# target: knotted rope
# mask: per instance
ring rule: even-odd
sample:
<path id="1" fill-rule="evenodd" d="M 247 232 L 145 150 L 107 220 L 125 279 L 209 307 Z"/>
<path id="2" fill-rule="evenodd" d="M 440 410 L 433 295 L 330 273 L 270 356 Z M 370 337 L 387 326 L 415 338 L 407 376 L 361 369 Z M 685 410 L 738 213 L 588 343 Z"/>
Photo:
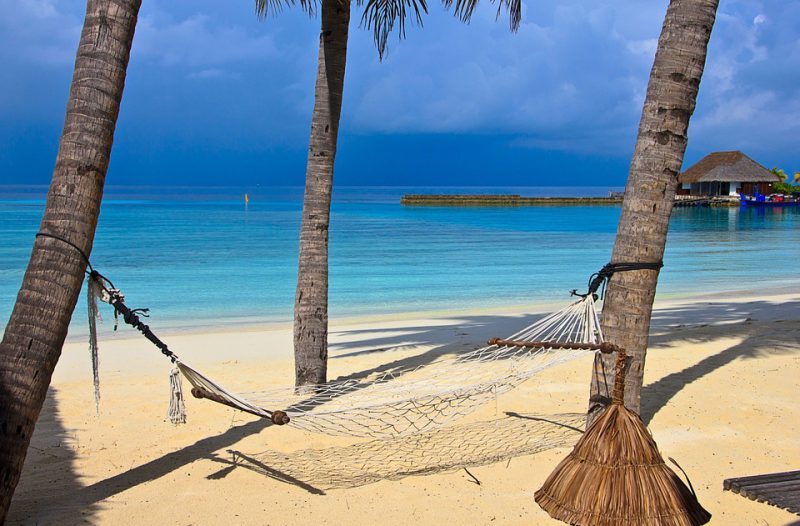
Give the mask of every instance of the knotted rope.
<path id="1" fill-rule="evenodd" d="M 660 270 L 663 266 L 663 260 L 656 262 L 619 262 L 615 263 L 611 262 L 605 265 L 597 272 L 590 276 L 588 286 L 588 291 L 584 294 L 577 293 L 577 288 L 571 291 L 571 295 L 582 297 L 591 296 L 597 300 L 597 291 L 602 287 L 600 297 L 603 297 L 606 285 L 612 276 L 618 272 L 622 272 L 640 270 Z"/>
<path id="2" fill-rule="evenodd" d="M 170 407 L 167 415 L 173 424 L 186 422 L 185 408 L 179 372 L 189 377 L 190 370 L 200 377 L 205 378 L 187 365 L 180 362 L 178 356 L 169 349 L 168 345 L 155 335 L 147 324 L 143 323 L 139 316 L 147 316 L 148 309 L 131 309 L 124 303 L 124 296 L 109 279 L 94 269 L 87 254 L 75 244 L 60 236 L 39 231 L 35 237 L 44 237 L 57 240 L 72 248 L 81 255 L 87 266 L 86 274 L 89 287 L 90 352 L 92 360 L 96 407 L 99 411 L 100 388 L 99 383 L 98 351 L 96 329 L 96 320 L 99 316 L 96 300 L 100 299 L 108 303 L 114 308 L 115 318 L 120 315 L 125 323 L 137 329 L 143 336 L 157 347 L 163 355 L 167 356 L 175 366 L 170 373 Z M 283 412 L 277 410 L 277 416 L 270 411 L 247 405 L 238 409 L 258 415 L 272 418 L 274 423 L 281 425 L 287 423 L 289 419 Z M 201 388 L 195 388 L 192 393 L 197 397 L 214 399 L 212 393 L 203 397 L 206 392 Z"/>

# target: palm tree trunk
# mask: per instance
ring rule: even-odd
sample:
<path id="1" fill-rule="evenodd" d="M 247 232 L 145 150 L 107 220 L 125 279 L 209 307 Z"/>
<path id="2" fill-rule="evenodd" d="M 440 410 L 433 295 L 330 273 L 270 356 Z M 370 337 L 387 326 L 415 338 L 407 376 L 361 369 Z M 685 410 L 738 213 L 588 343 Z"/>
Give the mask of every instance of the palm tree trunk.
<path id="1" fill-rule="evenodd" d="M 687 142 L 687 129 L 693 112 L 706 58 L 707 47 L 715 19 L 719 0 L 671 0 L 667 10 L 649 82 L 612 257 L 612 262 L 657 262 L 663 258 L 669 221 Z M 653 302 L 657 285 L 658 271 L 641 270 L 620 273 L 613 276 L 607 288 L 603 310 L 602 324 L 606 339 L 626 349 L 631 357 L 625 388 L 625 406 L 638 413 Z M 597 356 L 591 385 L 589 415 L 590 422 L 610 400 L 608 386 L 613 385 L 613 357 Z"/>
<path id="2" fill-rule="evenodd" d="M 298 277 L 295 305 L 294 336 L 296 386 L 325 382 L 327 374 L 328 280 L 328 238 L 333 174 L 343 93 L 350 12 L 350 0 L 322 0 L 320 43 L 314 105 L 309 146 L 300 242 Z"/>
<path id="3" fill-rule="evenodd" d="M 130 51 L 141 0 L 88 0 L 85 20 L 77 53 L 65 121 L 40 231 L 66 239 L 88 255 L 91 251 Z M 86 262 L 79 252 L 62 241 L 46 237 L 37 237 L 19 294 L 0 346 L 0 524 L 4 521 L 23 465 L 29 443 L 66 336 L 68 327 L 82 284 Z"/>

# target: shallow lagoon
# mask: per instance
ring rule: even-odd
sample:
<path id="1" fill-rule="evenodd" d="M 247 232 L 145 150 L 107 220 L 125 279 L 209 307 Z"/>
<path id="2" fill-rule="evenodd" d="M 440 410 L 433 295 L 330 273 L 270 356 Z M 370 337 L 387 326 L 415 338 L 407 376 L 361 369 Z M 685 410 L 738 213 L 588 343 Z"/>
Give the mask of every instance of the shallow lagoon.
<path id="1" fill-rule="evenodd" d="M 605 195 L 609 188 L 351 188 L 338 189 L 333 205 L 331 231 L 330 316 L 339 317 L 421 311 L 492 308 L 567 300 L 568 290 L 584 288 L 589 276 L 609 260 L 620 210 L 618 206 L 563 206 L 500 208 L 402 207 L 398 198 L 405 193 L 518 193 L 524 195 Z M 151 307 L 156 326 L 173 328 L 224 323 L 288 322 L 292 319 L 302 188 L 249 189 L 251 203 L 245 208 L 241 189 L 109 189 L 104 202 L 92 259 L 94 265 L 124 291 L 131 307 Z M 800 251 L 800 211 L 796 208 L 746 209 L 734 208 L 678 208 L 674 211 L 659 292 L 660 297 L 717 291 L 767 289 L 800 283 L 796 266 Z M 0 204 L 0 322 L 7 323 L 45 202 L 36 195 L 6 193 Z M 73 332 L 83 332 L 83 298 L 73 321 Z"/>

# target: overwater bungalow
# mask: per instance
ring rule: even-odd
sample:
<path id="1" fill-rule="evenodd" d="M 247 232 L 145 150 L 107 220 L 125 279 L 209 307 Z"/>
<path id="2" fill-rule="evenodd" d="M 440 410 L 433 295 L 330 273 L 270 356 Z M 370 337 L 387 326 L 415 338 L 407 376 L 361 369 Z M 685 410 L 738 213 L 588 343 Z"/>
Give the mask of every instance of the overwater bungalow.
<path id="1" fill-rule="evenodd" d="M 736 196 L 740 194 L 752 195 L 756 192 L 767 195 L 773 192 L 772 184 L 780 181 L 778 176 L 740 151 L 713 152 L 683 172 L 679 177 L 678 195 L 705 196 Z"/>

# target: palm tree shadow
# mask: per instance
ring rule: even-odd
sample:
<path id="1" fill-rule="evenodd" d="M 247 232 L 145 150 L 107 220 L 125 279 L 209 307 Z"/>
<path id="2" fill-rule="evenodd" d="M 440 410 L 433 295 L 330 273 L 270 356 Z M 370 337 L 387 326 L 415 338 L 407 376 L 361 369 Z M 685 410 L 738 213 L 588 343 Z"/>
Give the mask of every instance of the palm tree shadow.
<path id="1" fill-rule="evenodd" d="M 654 317 L 655 333 L 651 340 L 653 346 L 673 346 L 680 341 L 705 342 L 722 335 L 742 337 L 742 341 L 728 349 L 644 387 L 643 394 L 642 417 L 647 422 L 685 386 L 739 358 L 749 358 L 776 352 L 799 352 L 786 338 L 786 331 L 770 331 L 771 325 L 780 321 L 752 324 L 742 320 L 759 317 L 775 310 L 773 304 L 755 302 L 746 304 L 692 306 L 668 311 L 658 311 Z M 153 481 L 195 461 L 203 459 L 228 464 L 211 479 L 220 479 L 237 466 L 220 459 L 217 452 L 228 449 L 244 438 L 259 433 L 271 425 L 265 418 L 232 427 L 220 434 L 202 439 L 181 449 L 168 453 L 136 467 L 83 487 L 72 481 L 60 481 L 56 497 L 41 503 L 43 512 L 59 513 L 60 523 L 82 522 L 85 518 L 81 510 L 91 513 L 100 502 L 135 486 Z M 360 341 L 335 345 L 337 351 L 350 352 L 366 348 L 378 353 L 405 345 L 433 346 L 424 352 L 392 361 L 343 376 L 337 379 L 367 379 L 372 375 L 392 372 L 399 375 L 432 362 L 446 355 L 467 352 L 481 345 L 490 337 L 510 333 L 532 322 L 534 318 L 513 316 L 457 317 L 436 327 L 424 326 L 403 329 L 403 333 L 388 336 L 370 331 L 342 331 L 349 336 L 368 336 Z M 266 457 L 248 455 L 246 460 L 240 452 L 236 464 L 247 463 L 255 470 L 313 493 L 324 490 L 288 472 L 275 470 Z M 693 323 L 727 323 L 733 320 L 739 320 L 714 330 L 695 331 L 686 321 Z M 781 304 L 790 310 L 800 308 L 800 301 Z M 16 509 L 22 510 L 24 505 L 17 502 Z M 798 333 L 792 340 L 800 340 Z"/>
<path id="2" fill-rule="evenodd" d="M 49 499 L 45 507 L 59 512 L 59 522 L 63 524 L 83 522 L 80 509 L 88 509 L 109 498 L 133 487 L 156 480 L 197 460 L 204 459 L 219 462 L 218 451 L 227 449 L 247 437 L 259 433 L 273 424 L 266 419 L 260 419 L 232 427 L 220 434 L 202 439 L 188 446 L 166 454 L 140 465 L 84 487 L 71 488 L 68 495 Z M 455 317 L 451 322 L 433 327 L 427 326 L 412 327 L 412 332 L 394 336 L 381 336 L 338 346 L 344 349 L 356 346 L 379 348 L 389 347 L 400 340 L 426 346 L 433 345 L 431 349 L 415 355 L 340 377 L 336 381 L 349 379 L 360 380 L 368 378 L 373 375 L 388 372 L 399 375 L 430 363 L 444 355 L 472 350 L 492 336 L 505 333 L 508 328 L 513 327 L 512 331 L 532 323 L 532 317 L 506 316 Z M 319 490 L 307 483 L 292 480 L 291 476 L 274 470 L 270 476 L 299 486 L 312 493 Z M 213 476 L 211 480 L 223 478 L 232 466 L 230 465 Z M 461 341 L 456 343 L 446 343 L 448 334 L 458 336 Z M 360 334 L 369 335 L 371 331 L 348 331 L 349 335 Z M 244 460 L 240 453 L 237 463 Z"/>
<path id="3" fill-rule="evenodd" d="M 790 301 L 779 304 L 763 301 L 745 303 L 721 303 L 699 304 L 658 311 L 654 317 L 655 334 L 650 339 L 650 347 L 673 346 L 683 342 L 702 344 L 724 337 L 738 339 L 739 342 L 716 354 L 709 356 L 694 364 L 664 377 L 642 388 L 641 417 L 645 423 L 649 423 L 658 411 L 663 407 L 686 386 L 727 365 L 738 359 L 752 359 L 775 354 L 800 353 L 800 328 L 784 319 L 774 319 L 795 317 L 800 310 L 800 301 Z M 686 324 L 687 320 L 691 320 L 693 325 Z"/>
<path id="4" fill-rule="evenodd" d="M 368 340 L 333 345 L 333 354 L 331 359 L 384 352 L 419 346 L 432 346 L 429 350 L 410 356 L 384 363 L 374 367 L 338 377 L 335 381 L 362 380 L 376 374 L 391 373 L 395 375 L 401 375 L 433 362 L 442 357 L 449 355 L 456 355 L 472 351 L 484 345 L 489 338 L 500 335 L 506 336 L 541 319 L 542 314 L 522 316 L 472 316 L 468 318 L 451 318 L 452 322 L 444 325 L 405 327 L 397 334 L 373 337 Z M 358 329 L 338 332 L 344 336 L 356 336 L 388 332 L 384 329 Z M 366 350 L 350 350 L 354 348 L 368 347 Z M 349 351 L 340 354 L 338 350 Z"/>
<path id="5" fill-rule="evenodd" d="M 7 519 L 7 524 L 57 523 L 55 516 L 63 511 L 48 505 L 51 500 L 58 499 L 69 501 L 70 497 L 82 488 L 75 466 L 76 457 L 75 440 L 66 430 L 59 409 L 57 388 L 50 387 L 32 437 L 20 482 L 16 490 Z M 97 503 L 86 503 L 86 505 L 69 511 L 78 513 L 81 522 L 91 521 L 98 509 Z"/>
<path id="6" fill-rule="evenodd" d="M 380 381 L 395 381 L 404 375 L 418 370 L 435 362 L 440 358 L 451 355 L 459 356 L 484 346 L 489 338 L 488 334 L 510 334 L 537 321 L 544 315 L 524 316 L 475 316 L 468 319 L 454 318 L 459 323 L 442 326 L 430 325 L 404 328 L 398 332 L 403 333 L 384 337 L 385 329 L 363 329 L 343 331 L 339 333 L 346 336 L 380 334 L 381 336 L 371 338 L 366 342 L 361 341 L 335 345 L 336 350 L 345 350 L 367 346 L 368 350 L 354 350 L 331 357 L 333 358 L 357 355 L 367 353 L 371 354 L 408 347 L 412 348 L 434 346 L 426 351 L 335 378 L 329 383 L 346 383 L 337 394 L 327 389 L 324 396 L 299 401 L 288 407 L 286 411 L 309 411 L 334 399 L 369 387 Z"/>

